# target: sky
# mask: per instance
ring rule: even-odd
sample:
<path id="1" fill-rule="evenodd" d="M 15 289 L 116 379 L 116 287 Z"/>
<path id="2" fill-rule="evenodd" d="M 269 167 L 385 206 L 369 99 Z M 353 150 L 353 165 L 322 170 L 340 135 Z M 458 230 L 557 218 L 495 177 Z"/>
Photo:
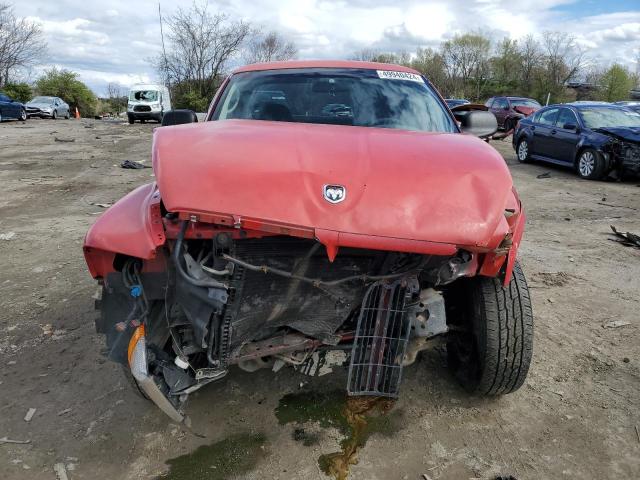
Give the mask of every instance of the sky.
<path id="1" fill-rule="evenodd" d="M 618 61 L 635 71 L 640 48 L 640 0 L 442 0 L 436 1 L 398 0 L 209 0 L 210 9 L 243 19 L 266 31 L 275 30 L 297 45 L 300 59 L 349 58 L 364 48 L 380 51 L 414 51 L 419 47 L 436 47 L 457 33 L 480 31 L 497 40 L 507 36 L 516 39 L 532 34 L 540 36 L 545 31 L 564 31 L 573 35 L 592 63 L 605 66 Z M 43 69 L 55 66 L 72 70 L 99 95 L 106 94 L 106 85 L 111 82 L 127 87 L 134 83 L 158 80 L 149 58 L 159 54 L 161 47 L 157 0 L 0 0 L 13 5 L 15 13 L 41 23 L 48 48 L 40 63 L 31 70 L 30 77 L 36 77 Z M 162 13 L 166 18 L 179 8 L 189 8 L 192 0 L 161 0 Z"/>

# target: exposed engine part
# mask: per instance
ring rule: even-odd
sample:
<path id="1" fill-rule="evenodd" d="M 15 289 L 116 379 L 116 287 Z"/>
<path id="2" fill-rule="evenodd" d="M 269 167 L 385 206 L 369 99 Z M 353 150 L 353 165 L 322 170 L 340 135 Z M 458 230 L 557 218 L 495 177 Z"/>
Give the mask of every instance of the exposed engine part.
<path id="1" fill-rule="evenodd" d="M 369 275 L 365 274 L 359 275 L 355 275 L 335 280 L 323 280 L 316 278 L 307 277 L 264 265 L 253 265 L 223 253 L 223 258 L 252 271 L 265 273 L 270 273 L 281 276 L 286 278 L 293 279 L 309 283 L 315 286 L 334 286 L 342 283 L 359 280 L 364 282 L 371 281 L 389 280 L 399 278 L 408 274 L 419 270 L 421 266 L 417 264 L 415 268 L 408 271 L 386 275 Z"/>
<path id="2" fill-rule="evenodd" d="M 474 275 L 477 264 L 477 260 L 472 253 L 460 249 L 458 254 L 447 261 L 442 263 L 438 268 L 429 269 L 425 270 L 421 277 L 425 282 L 435 286 L 439 286 L 451 283 L 460 277 Z"/>
<path id="3" fill-rule="evenodd" d="M 361 307 L 350 360 L 347 390 L 349 395 L 374 395 L 394 398 L 398 396 L 403 367 L 402 363 L 411 330 L 411 321 L 406 314 L 406 304 L 419 292 L 419 283 L 416 277 L 405 277 L 392 283 L 384 282 L 374 283 L 367 291 Z"/>
<path id="4" fill-rule="evenodd" d="M 446 316 L 444 298 L 441 293 L 432 288 L 428 288 L 420 291 L 419 302 L 413 305 L 407 306 L 407 314 L 411 319 L 412 335 L 420 337 L 433 337 L 447 332 Z"/>
<path id="5" fill-rule="evenodd" d="M 434 346 L 433 338 L 448 332 L 444 298 L 441 293 L 431 288 L 421 290 L 419 297 L 419 301 L 407 307 L 407 315 L 411 318 L 412 326 L 412 335 L 403 362 L 404 367 L 414 363 L 419 352 L 428 348 Z"/>

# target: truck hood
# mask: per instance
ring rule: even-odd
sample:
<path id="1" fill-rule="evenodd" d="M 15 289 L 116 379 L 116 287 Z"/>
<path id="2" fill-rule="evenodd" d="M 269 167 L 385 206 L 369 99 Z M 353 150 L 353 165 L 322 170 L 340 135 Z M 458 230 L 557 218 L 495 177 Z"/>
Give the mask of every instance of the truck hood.
<path id="1" fill-rule="evenodd" d="M 533 113 L 539 109 L 535 107 L 523 106 L 515 106 L 514 109 L 515 111 L 524 115 L 527 116 L 531 115 Z"/>
<path id="2" fill-rule="evenodd" d="M 164 205 L 168 211 L 202 216 L 224 214 L 253 223 L 302 227 L 313 231 L 445 243 L 451 245 L 486 247 L 496 238 L 496 233 L 508 231 L 504 216 L 505 205 L 512 193 L 512 180 L 503 158 L 488 144 L 474 137 L 461 134 L 428 133 L 376 128 L 244 120 L 227 120 L 159 128 L 154 133 L 153 166 Z M 343 202 L 332 204 L 323 197 L 324 185 L 343 186 L 347 191 Z"/>

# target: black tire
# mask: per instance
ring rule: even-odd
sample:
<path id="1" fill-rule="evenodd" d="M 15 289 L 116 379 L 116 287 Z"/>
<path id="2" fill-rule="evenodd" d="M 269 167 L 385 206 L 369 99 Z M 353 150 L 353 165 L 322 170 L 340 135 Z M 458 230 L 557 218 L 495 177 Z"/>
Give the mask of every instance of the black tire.
<path id="1" fill-rule="evenodd" d="M 66 120 L 70 119 L 70 113 L 67 109 L 67 112 L 64 117 Z"/>
<path id="2" fill-rule="evenodd" d="M 19 120 L 23 121 L 23 122 L 27 120 L 28 116 L 27 118 L 26 110 L 22 109 L 21 111 Z"/>
<path id="3" fill-rule="evenodd" d="M 507 132 L 513 129 L 515 124 L 513 119 L 511 118 L 509 118 L 505 120 L 504 125 L 504 131 Z"/>
<path id="4" fill-rule="evenodd" d="M 135 122 L 135 118 L 132 116 L 128 116 L 128 120 L 129 124 L 134 124 Z"/>
<path id="5" fill-rule="evenodd" d="M 146 123 L 146 119 L 141 119 L 140 122 L 141 123 L 143 124 Z"/>
<path id="6" fill-rule="evenodd" d="M 532 357 L 533 337 L 533 315 L 527 283 L 521 268 L 517 262 L 514 267 L 512 278 L 508 286 L 504 287 L 499 279 L 479 276 L 462 281 L 456 293 L 458 310 L 454 309 L 452 317 L 453 327 L 447 345 L 449 363 L 461 385 L 475 395 L 494 396 L 511 393 L 519 389 L 525 381 Z"/>
<path id="7" fill-rule="evenodd" d="M 578 175 L 584 179 L 595 180 L 603 178 L 607 172 L 607 167 L 606 162 L 601 153 L 594 149 L 587 148 L 580 151 L 577 157 L 575 166 Z"/>
<path id="8" fill-rule="evenodd" d="M 516 148 L 516 156 L 517 160 L 521 163 L 525 163 L 529 162 L 531 158 L 530 155 L 530 146 L 528 140 L 525 138 L 521 138 L 518 142 Z"/>
<path id="9" fill-rule="evenodd" d="M 52 119 L 55 120 L 57 119 L 57 112 L 55 109 L 52 114 Z"/>

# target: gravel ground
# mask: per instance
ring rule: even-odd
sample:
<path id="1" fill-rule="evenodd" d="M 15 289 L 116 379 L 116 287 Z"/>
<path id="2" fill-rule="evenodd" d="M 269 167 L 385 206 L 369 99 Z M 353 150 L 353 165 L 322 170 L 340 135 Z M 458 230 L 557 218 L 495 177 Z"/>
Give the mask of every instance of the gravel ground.
<path id="1" fill-rule="evenodd" d="M 194 395 L 187 407 L 195 429 L 206 439 L 182 430 L 131 391 L 118 367 L 102 358 L 103 339 L 94 332 L 93 298 L 97 286 L 86 271 L 81 249 L 83 234 L 104 208 L 135 187 L 153 180 L 152 170 L 125 170 L 118 167 L 122 160 L 149 161 L 153 125 L 87 120 L 32 121 L 0 124 L 0 437 L 30 441 L 29 445 L 0 444 L 0 479 L 55 479 L 54 465 L 63 464 L 70 480 L 155 478 L 168 470 L 165 461 L 209 444 L 225 445 L 231 435 L 256 433 L 260 446 L 248 465 L 228 475 L 207 464 L 207 476 L 190 478 L 305 479 L 325 478 L 318 469 L 318 456 L 338 450 L 339 431 L 310 422 L 304 428 L 315 433 L 318 441 L 308 447 L 295 439 L 296 424 L 281 425 L 274 412 L 285 394 L 301 391 L 326 391 L 345 388 L 345 373 L 310 379 L 291 371 L 247 373 L 234 369 L 225 380 Z M 457 386 L 445 367 L 446 359 L 440 350 L 431 351 L 406 370 L 401 398 L 393 408 L 400 425 L 391 433 L 371 435 L 351 471 L 350 479 L 422 479 L 425 473 L 432 479 L 494 478 L 500 474 L 522 479 L 587 479 L 640 478 L 640 251 L 609 241 L 609 224 L 640 234 L 640 180 L 619 183 L 582 181 L 569 170 L 538 164 L 517 165 L 509 140 L 493 143 L 508 163 L 529 218 L 519 257 L 531 287 L 536 326 L 533 364 L 526 385 L 515 394 L 494 400 L 471 398 Z M 31 407 L 37 409 L 29 423 L 23 419 Z M 536 176 L 550 171 L 550 179 Z"/>

